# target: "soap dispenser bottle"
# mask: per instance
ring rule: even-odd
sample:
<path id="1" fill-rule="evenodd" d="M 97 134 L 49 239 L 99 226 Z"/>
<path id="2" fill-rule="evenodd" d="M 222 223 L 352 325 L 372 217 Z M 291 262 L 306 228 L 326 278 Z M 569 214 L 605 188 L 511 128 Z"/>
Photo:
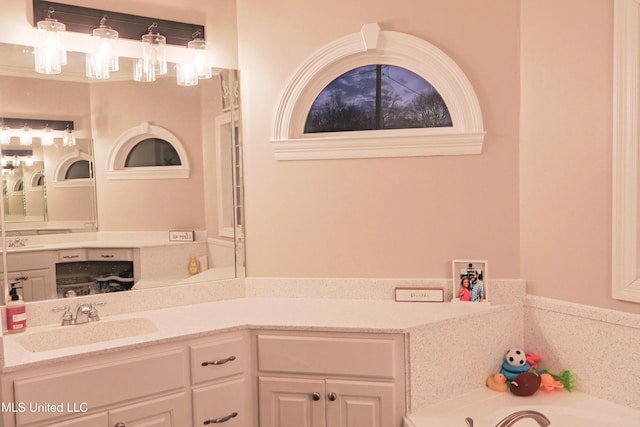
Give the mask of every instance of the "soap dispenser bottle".
<path id="1" fill-rule="evenodd" d="M 26 322 L 27 318 L 26 313 L 26 307 L 24 302 L 20 297 L 16 289 L 22 289 L 16 286 L 18 283 L 11 283 L 10 298 L 6 305 L 6 317 L 7 331 L 10 333 L 21 332 L 26 329 Z"/>

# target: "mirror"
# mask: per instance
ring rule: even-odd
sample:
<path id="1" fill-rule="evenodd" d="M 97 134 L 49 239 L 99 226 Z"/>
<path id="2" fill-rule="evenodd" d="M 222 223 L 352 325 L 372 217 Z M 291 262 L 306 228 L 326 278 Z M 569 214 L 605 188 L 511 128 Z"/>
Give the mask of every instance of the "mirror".
<path id="1" fill-rule="evenodd" d="M 170 72 L 153 82 L 133 82 L 132 59 L 120 57 L 120 69 L 107 80 L 91 80 L 85 77 L 85 54 L 68 51 L 68 63 L 57 76 L 33 73 L 33 48 L 0 43 L 0 117 L 74 121 L 75 147 L 63 147 L 59 140 L 52 146 L 43 147 L 36 135 L 31 146 L 21 146 L 17 135 L 2 150 L 22 160 L 15 165 L 9 160 L 3 170 L 5 232 L 9 246 L 25 243 L 25 248 L 8 247 L 6 252 L 8 280 L 13 281 L 14 275 L 31 278 L 23 282 L 25 301 L 59 297 L 61 288 L 70 287 L 70 276 L 75 276 L 88 292 L 107 289 L 128 274 L 135 278 L 133 289 L 233 278 L 243 275 L 241 142 L 238 71 L 214 68 L 214 76 L 189 87 L 176 85 L 175 67 L 169 64 Z M 134 146 L 146 139 L 164 140 L 174 146 L 181 161 L 181 165 L 130 167 L 126 165 L 127 156 Z M 95 257 L 115 255 L 97 255 L 97 249 L 121 250 L 113 260 L 134 263 L 115 271 Z M 89 165 L 90 177 L 67 176 L 73 164 Z M 36 255 L 49 260 L 48 269 L 40 278 L 25 273 L 43 270 Z M 47 292 L 36 289 L 48 281 Z M 72 254 L 76 249 L 78 258 L 63 258 Z"/>

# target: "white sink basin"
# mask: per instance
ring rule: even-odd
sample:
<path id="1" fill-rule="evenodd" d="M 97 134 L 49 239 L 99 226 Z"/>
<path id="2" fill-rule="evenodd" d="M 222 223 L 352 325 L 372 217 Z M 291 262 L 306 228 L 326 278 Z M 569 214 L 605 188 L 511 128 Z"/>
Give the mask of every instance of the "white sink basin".
<path id="1" fill-rule="evenodd" d="M 40 352 L 96 343 L 152 333 L 158 330 L 156 326 L 151 320 L 144 318 L 131 318 L 127 319 L 108 321 L 101 321 L 79 325 L 61 326 L 52 330 L 38 332 L 30 334 L 27 330 L 27 335 L 22 335 L 16 339 L 25 349 L 31 352 Z"/>

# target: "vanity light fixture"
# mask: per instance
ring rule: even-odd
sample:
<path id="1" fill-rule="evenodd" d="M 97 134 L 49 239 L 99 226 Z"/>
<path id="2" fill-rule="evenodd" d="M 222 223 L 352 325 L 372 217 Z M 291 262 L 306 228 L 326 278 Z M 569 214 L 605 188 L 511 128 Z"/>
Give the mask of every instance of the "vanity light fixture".
<path id="1" fill-rule="evenodd" d="M 86 76 L 90 78 L 101 79 L 110 79 L 110 72 L 115 72 L 119 70 L 119 58 L 116 51 L 116 45 L 119 32 L 106 25 L 107 14 L 100 19 L 99 27 L 93 29 L 92 34 L 95 46 L 92 52 L 86 54 Z"/>
<path id="2" fill-rule="evenodd" d="M 25 123 L 24 127 L 22 128 L 22 132 L 20 136 L 20 145 L 27 146 L 32 145 L 32 141 L 31 128 Z"/>
<path id="3" fill-rule="evenodd" d="M 57 74 L 61 73 L 61 67 L 67 64 L 66 51 L 62 42 L 62 34 L 66 31 L 66 26 L 53 17 L 55 11 L 54 7 L 49 7 L 46 19 L 37 22 L 37 27 L 40 33 L 40 40 L 35 49 L 35 71 L 44 74 Z"/>
<path id="4" fill-rule="evenodd" d="M 211 71 L 206 54 L 203 25 L 174 21 L 152 17 L 147 17 L 60 3 L 44 0 L 33 0 L 33 25 L 39 28 L 43 26 L 52 32 L 56 28 L 56 34 L 62 31 L 92 35 L 96 46 L 86 56 L 86 73 L 89 78 L 106 79 L 119 68 L 118 57 L 114 50 L 114 44 L 121 39 L 142 41 L 142 53 L 134 63 L 134 81 L 154 82 L 157 77 L 167 74 L 166 45 L 183 46 L 187 45 L 189 50 L 197 51 L 198 64 L 206 62 L 207 65 L 195 65 L 198 69 L 199 78 L 207 78 L 211 76 Z M 54 68 L 53 66 L 42 66 L 42 72 L 60 73 L 60 67 Z M 96 28 L 88 23 L 100 21 L 100 26 Z M 64 25 L 52 17 L 54 11 Z M 50 57 L 36 54 L 37 58 L 48 58 Z M 185 68 L 185 73 L 191 74 L 191 71 Z M 61 62 L 66 63 L 66 54 Z M 162 35 L 156 30 L 161 29 Z M 185 83 L 190 80 L 185 78 Z"/>
<path id="5" fill-rule="evenodd" d="M 73 129 L 68 126 L 65 130 L 63 136 L 63 146 L 68 147 L 77 145 L 76 144 L 76 140 L 75 136 L 73 132 Z"/>
<path id="6" fill-rule="evenodd" d="M 200 79 L 207 79 L 212 77 L 212 70 L 206 47 L 206 42 L 202 37 L 202 31 L 198 30 L 192 34 L 192 40 L 188 42 L 187 47 L 189 52 L 187 61 L 177 65 L 177 84 L 183 86 L 190 86 L 197 85 Z"/>
<path id="7" fill-rule="evenodd" d="M 44 128 L 40 138 L 42 147 L 43 146 L 52 146 L 54 143 L 53 131 L 47 124 Z"/>
<path id="8" fill-rule="evenodd" d="M 166 37 L 155 31 L 158 25 L 155 21 L 148 28 L 148 33 L 143 35 L 141 40 L 142 44 L 142 60 L 137 61 L 136 66 L 137 70 L 139 64 L 142 68 L 137 71 L 134 69 L 134 78 L 137 81 L 154 81 L 148 78 L 148 76 L 159 76 L 167 74 L 166 45 Z M 141 80 L 146 77 L 148 80 Z"/>

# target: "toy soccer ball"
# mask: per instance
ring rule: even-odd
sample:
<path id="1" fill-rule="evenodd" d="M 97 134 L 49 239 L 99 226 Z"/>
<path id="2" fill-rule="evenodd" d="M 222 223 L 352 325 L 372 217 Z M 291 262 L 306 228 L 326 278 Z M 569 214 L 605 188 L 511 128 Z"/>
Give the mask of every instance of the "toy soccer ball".
<path id="1" fill-rule="evenodd" d="M 520 349 L 510 349 L 506 354 L 505 359 L 508 364 L 514 366 L 518 367 L 523 366 L 526 362 L 526 356 L 524 351 Z"/>

